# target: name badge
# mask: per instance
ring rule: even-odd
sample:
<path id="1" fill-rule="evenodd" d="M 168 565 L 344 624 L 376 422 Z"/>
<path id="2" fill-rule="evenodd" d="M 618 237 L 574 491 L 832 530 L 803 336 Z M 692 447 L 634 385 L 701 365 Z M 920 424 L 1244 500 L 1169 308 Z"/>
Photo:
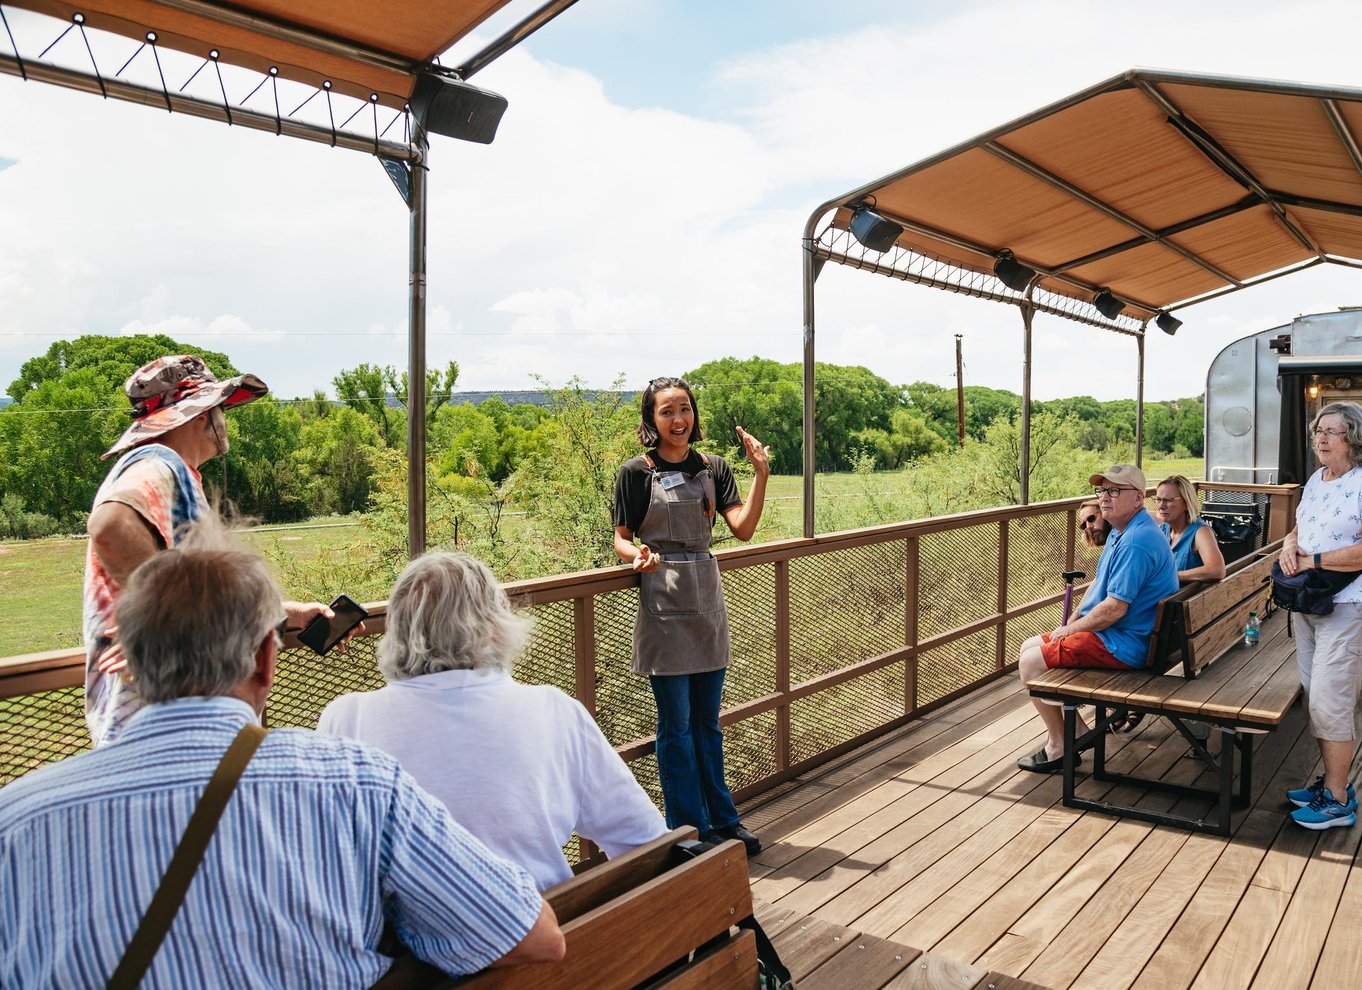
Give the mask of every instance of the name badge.
<path id="1" fill-rule="evenodd" d="M 685 479 L 683 474 L 679 472 L 671 472 L 660 476 L 660 482 L 665 492 L 684 483 Z"/>

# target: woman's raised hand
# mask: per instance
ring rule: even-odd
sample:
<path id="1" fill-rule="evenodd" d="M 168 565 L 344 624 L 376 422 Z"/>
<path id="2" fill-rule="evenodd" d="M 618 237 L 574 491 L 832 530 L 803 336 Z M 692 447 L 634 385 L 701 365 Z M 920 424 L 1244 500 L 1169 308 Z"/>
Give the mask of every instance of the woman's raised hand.
<path id="1" fill-rule="evenodd" d="M 742 444 L 745 455 L 757 473 L 761 475 L 769 475 L 769 446 L 764 446 L 754 437 L 739 426 L 735 428 Z"/>

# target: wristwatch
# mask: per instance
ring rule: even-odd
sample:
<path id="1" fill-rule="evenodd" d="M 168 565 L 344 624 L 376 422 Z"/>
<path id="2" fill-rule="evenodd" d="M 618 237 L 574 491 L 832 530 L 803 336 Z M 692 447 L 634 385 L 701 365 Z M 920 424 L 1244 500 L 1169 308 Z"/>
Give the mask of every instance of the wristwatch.
<path id="1" fill-rule="evenodd" d="M 1321 568 L 1321 554 L 1317 552 L 1313 554 L 1313 563 L 1315 568 L 1317 569 Z"/>

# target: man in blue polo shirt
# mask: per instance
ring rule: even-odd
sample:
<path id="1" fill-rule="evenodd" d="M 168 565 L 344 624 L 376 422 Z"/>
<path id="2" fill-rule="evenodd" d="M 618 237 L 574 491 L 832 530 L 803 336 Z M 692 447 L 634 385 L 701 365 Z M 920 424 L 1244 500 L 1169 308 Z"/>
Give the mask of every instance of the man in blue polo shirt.
<path id="1" fill-rule="evenodd" d="M 1159 602 L 1178 590 L 1179 584 L 1169 544 L 1144 508 L 1146 485 L 1144 473 L 1135 465 L 1117 464 L 1105 472 L 1091 476 L 1101 513 L 1111 527 L 1093 582 L 1075 618 L 1066 625 L 1022 642 L 1018 671 L 1025 685 L 1051 667 L 1137 669 L 1144 667 Z M 1063 714 L 1057 703 L 1031 698 L 1047 730 L 1047 742 L 1039 751 L 1018 761 L 1019 768 L 1048 774 L 1063 768 Z M 1080 717 L 1078 727 L 1080 738 L 1088 729 Z"/>

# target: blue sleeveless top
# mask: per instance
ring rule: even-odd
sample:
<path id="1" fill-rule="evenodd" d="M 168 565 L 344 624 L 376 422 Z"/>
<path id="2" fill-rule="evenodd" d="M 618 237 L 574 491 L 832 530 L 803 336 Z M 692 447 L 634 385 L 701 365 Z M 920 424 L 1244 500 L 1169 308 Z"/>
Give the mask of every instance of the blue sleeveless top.
<path id="1" fill-rule="evenodd" d="M 1197 531 L 1207 524 L 1199 519 L 1190 524 L 1182 534 L 1176 545 L 1172 546 L 1172 553 L 1176 570 L 1180 572 L 1186 570 L 1198 567 L 1204 563 L 1195 548 L 1195 540 Z M 1166 540 L 1170 537 L 1171 531 L 1170 526 L 1165 523 L 1160 525 L 1160 529 Z"/>

